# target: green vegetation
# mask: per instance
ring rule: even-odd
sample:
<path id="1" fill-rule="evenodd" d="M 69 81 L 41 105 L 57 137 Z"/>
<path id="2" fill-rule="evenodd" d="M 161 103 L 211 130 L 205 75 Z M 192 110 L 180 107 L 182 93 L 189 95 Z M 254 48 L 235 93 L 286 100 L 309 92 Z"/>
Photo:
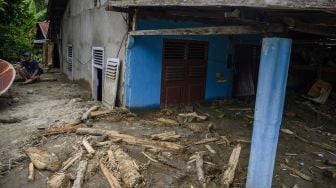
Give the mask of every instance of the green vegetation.
<path id="1" fill-rule="evenodd" d="M 0 58 L 5 59 L 9 61 L 15 61 L 19 59 L 22 52 L 29 50 L 33 51 L 33 42 L 35 35 L 35 28 L 36 22 L 44 20 L 46 11 L 44 0 L 0 0 Z"/>

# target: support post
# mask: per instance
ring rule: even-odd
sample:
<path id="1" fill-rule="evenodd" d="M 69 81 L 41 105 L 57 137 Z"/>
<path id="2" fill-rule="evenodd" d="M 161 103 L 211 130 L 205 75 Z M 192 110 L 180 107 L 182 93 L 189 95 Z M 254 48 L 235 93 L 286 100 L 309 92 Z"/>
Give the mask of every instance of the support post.
<path id="1" fill-rule="evenodd" d="M 263 40 L 259 72 L 257 94 L 255 108 L 255 116 L 251 148 L 246 187 L 249 188 L 270 188 L 272 184 L 272 180 L 279 132 L 282 119 L 288 71 L 292 39 L 276 38 L 264 38 Z"/>

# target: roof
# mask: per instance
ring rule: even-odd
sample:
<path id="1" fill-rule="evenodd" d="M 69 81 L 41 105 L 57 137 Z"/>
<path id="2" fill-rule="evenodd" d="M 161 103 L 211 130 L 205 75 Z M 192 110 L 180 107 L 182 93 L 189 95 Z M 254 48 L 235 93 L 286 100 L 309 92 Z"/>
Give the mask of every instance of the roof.
<path id="1" fill-rule="evenodd" d="M 243 7 L 269 8 L 273 9 L 275 8 L 296 9 L 331 9 L 336 10 L 336 2 L 332 0 L 308 0 L 310 1 L 304 0 L 205 0 L 146 0 L 109 0 L 109 6 L 122 7 L 153 7 L 158 6 L 156 7 L 162 6 L 160 7 L 185 6 L 201 7 L 220 6 Z"/>
<path id="2" fill-rule="evenodd" d="M 47 40 L 47 36 L 49 28 L 49 22 L 43 21 L 45 22 L 39 22 L 37 23 L 38 27 L 43 35 L 45 40 L 46 38 Z"/>

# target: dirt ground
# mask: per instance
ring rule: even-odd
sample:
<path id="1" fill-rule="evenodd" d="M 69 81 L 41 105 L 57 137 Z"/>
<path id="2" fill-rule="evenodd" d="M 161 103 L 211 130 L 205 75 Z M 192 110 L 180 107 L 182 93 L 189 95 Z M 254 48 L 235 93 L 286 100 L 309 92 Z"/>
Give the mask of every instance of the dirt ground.
<path id="1" fill-rule="evenodd" d="M 151 139 L 151 135 L 174 130 L 181 137 L 169 142 L 180 144 L 186 148 L 182 150 L 174 151 L 159 151 L 160 154 L 166 154 L 166 163 L 150 161 L 142 152 L 155 156 L 159 153 L 153 152 L 144 146 L 131 145 L 121 141 L 115 143 L 132 158 L 143 178 L 143 187 L 203 187 L 197 177 L 195 163 L 188 163 L 190 157 L 197 152 L 205 151 L 204 161 L 208 162 L 203 167 L 206 179 L 206 187 L 222 187 L 220 184 L 221 178 L 233 149 L 239 142 L 243 146 L 232 187 L 244 187 L 246 179 L 253 119 L 253 101 L 239 100 L 221 100 L 193 108 L 162 110 L 139 110 L 128 112 L 124 110 L 119 113 L 113 113 L 80 123 L 81 127 L 90 127 L 98 129 L 118 131 L 125 134 Z M 75 122 L 91 107 L 96 105 L 101 106 L 99 102 L 90 100 L 90 92 L 84 84 L 80 85 L 68 81 L 61 75 L 56 73 L 48 74 L 42 76 L 47 77 L 58 78 L 56 82 L 43 82 L 22 86 L 15 82 L 7 94 L 0 97 L 0 171 L 0 187 L 6 188 L 21 187 L 46 187 L 47 179 L 54 173 L 46 170 L 36 171 L 35 181 L 28 181 L 28 165 L 30 161 L 25 152 L 27 148 L 34 146 L 45 150 L 56 155 L 61 161 L 65 161 L 81 150 L 85 151 L 81 143 L 83 138 L 94 138 L 70 133 L 66 133 L 49 136 L 42 136 L 41 131 L 55 127 L 61 127 L 69 123 Z M 324 164 L 325 160 L 336 160 L 336 155 L 310 143 L 304 143 L 292 135 L 281 133 L 277 152 L 276 163 L 272 187 L 291 187 L 295 186 L 307 188 L 327 188 L 336 187 L 336 181 L 324 175 L 322 170 L 317 167 L 328 167 Z M 305 100 L 295 93 L 287 92 L 286 109 L 286 114 L 283 119 L 282 128 L 289 129 L 307 140 L 330 145 L 336 148 L 336 129 L 334 120 L 318 115 L 305 105 Z M 96 146 L 97 154 L 91 157 L 85 153 L 89 163 L 85 177 L 83 187 L 110 187 L 98 164 L 98 158 L 104 154 L 109 148 Z M 178 114 L 195 111 L 200 115 L 205 115 L 209 119 L 199 122 L 182 122 L 177 118 Z M 312 105 L 335 118 L 336 98 L 332 95 L 326 105 Z M 312 178 L 312 182 L 302 179 L 297 173 L 280 166 L 281 163 L 296 169 Z M 203 143 L 198 145 L 194 143 L 207 138 L 219 138 L 215 141 L 207 143 L 216 153 L 210 153 Z M 70 174 L 72 182 L 75 176 L 78 160 L 65 172 Z M 173 119 L 177 124 L 159 124 L 157 118 Z M 227 138 L 226 142 L 222 136 Z"/>

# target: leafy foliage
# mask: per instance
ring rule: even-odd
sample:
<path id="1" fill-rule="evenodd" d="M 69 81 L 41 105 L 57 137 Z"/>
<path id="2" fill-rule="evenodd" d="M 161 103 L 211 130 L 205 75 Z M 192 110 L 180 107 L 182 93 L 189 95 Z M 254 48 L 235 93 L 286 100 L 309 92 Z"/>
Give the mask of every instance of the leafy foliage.
<path id="1" fill-rule="evenodd" d="M 46 9 L 41 9 L 41 5 L 38 10 L 36 4 L 37 1 L 40 6 L 45 0 L 0 0 L 0 23 L 2 23 L 0 26 L 0 58 L 2 58 L 10 61 L 17 60 L 22 52 L 29 50 L 33 51 L 33 40 L 35 36 L 35 30 L 36 22 L 41 21 L 45 18 Z"/>

